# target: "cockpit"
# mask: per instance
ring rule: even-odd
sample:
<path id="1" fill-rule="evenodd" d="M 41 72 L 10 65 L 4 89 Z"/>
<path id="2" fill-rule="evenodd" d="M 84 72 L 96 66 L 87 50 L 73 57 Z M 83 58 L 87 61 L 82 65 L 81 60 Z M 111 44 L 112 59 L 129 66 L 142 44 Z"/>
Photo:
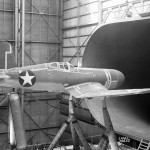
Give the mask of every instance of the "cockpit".
<path id="1" fill-rule="evenodd" d="M 79 72 L 78 69 L 69 63 L 67 62 L 52 62 L 54 63 L 49 63 L 48 65 L 48 69 L 54 69 L 63 71 L 68 72 Z"/>

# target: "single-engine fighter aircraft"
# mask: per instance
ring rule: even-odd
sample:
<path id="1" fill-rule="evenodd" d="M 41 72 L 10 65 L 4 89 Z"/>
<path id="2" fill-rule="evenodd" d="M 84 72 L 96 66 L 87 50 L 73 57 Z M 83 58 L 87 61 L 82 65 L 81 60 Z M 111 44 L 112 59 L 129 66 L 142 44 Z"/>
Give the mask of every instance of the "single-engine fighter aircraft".
<path id="1" fill-rule="evenodd" d="M 69 63 L 67 62 L 50 62 L 52 63 L 47 63 L 29 66 L 21 67 L 15 67 L 7 69 L 0 69 L 0 84 L 1 86 L 12 87 L 27 89 L 44 91 L 60 93 L 61 92 L 66 92 L 75 97 L 76 98 L 88 98 L 99 97 L 100 99 L 109 97 L 113 97 L 131 95 L 139 94 L 150 93 L 150 88 L 142 89 L 130 89 L 112 90 L 119 87 L 123 84 L 125 79 L 124 75 L 120 71 L 112 69 L 105 69 L 83 68 L 79 68 L 75 67 Z M 89 109 L 93 115 L 93 110 L 90 106 Z M 90 104 L 91 103 L 95 103 L 97 102 L 91 100 Z M 11 45 L 10 47 L 10 52 L 11 50 Z M 98 119 L 95 117 L 94 115 L 95 119 Z M 10 58 L 9 61 L 11 60 Z"/>
<path id="2" fill-rule="evenodd" d="M 16 87 L 26 89 L 45 91 L 52 92 L 68 92 L 73 96 L 77 98 L 81 98 L 102 97 L 109 97 L 122 96 L 136 94 L 140 94 L 149 93 L 150 89 L 138 89 L 112 90 L 119 87 L 123 84 L 125 79 L 124 75 L 120 71 L 112 69 L 105 69 L 83 68 L 79 68 L 75 67 L 69 63 L 67 62 L 54 62 L 35 65 L 22 67 L 16 67 L 14 66 L 15 62 L 11 56 L 10 59 L 7 55 L 11 53 L 11 46 L 10 44 L 5 42 L 6 47 L 9 47 L 9 51 L 5 52 L 5 59 L 9 58 L 7 62 L 7 60 L 5 60 L 5 69 L 0 69 L 0 84 L 1 86 L 12 87 Z M 6 64 L 13 64 L 14 67 L 7 69 Z"/>
<path id="3" fill-rule="evenodd" d="M 120 87 L 123 83 L 125 78 L 123 74 L 119 71 L 111 69 L 104 69 L 82 68 L 78 68 L 73 66 L 67 62 L 51 62 L 53 63 L 48 63 L 17 68 L 17 67 L 9 69 L 0 69 L 0 84 L 1 86 L 10 87 L 16 87 L 25 89 L 38 90 L 52 92 L 68 92 L 73 96 L 77 98 L 103 97 L 110 97 L 130 95 L 134 94 L 138 94 L 149 93 L 150 89 L 139 89 L 111 90 Z"/>

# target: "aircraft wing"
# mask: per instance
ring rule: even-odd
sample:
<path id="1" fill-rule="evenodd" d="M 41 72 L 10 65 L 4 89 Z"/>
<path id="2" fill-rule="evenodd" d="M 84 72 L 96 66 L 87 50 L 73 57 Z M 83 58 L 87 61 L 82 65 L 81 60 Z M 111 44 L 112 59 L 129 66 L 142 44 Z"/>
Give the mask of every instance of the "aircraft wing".
<path id="1" fill-rule="evenodd" d="M 102 85 L 98 83 L 83 83 L 85 84 L 81 84 L 74 86 L 66 88 L 70 94 L 77 98 L 84 98 L 83 103 L 83 107 L 88 108 L 91 113 L 96 120 L 102 125 L 104 125 L 104 121 L 102 109 L 102 103 L 103 97 L 111 97 L 124 96 L 138 94 L 150 93 L 150 89 L 138 89 L 112 90 L 108 90 Z M 115 131 L 117 131 L 121 133 L 126 133 L 127 135 L 131 135 L 137 137 L 141 137 L 145 139 L 149 139 L 149 134 L 147 134 L 147 131 L 149 131 L 149 124 L 144 122 L 140 118 L 138 115 L 134 114 L 134 115 L 129 111 L 128 110 L 128 106 L 124 105 L 124 103 L 126 99 L 123 98 L 113 99 L 110 98 L 107 102 L 108 109 Z M 84 99 L 86 104 L 85 107 L 84 105 Z"/>
<path id="2" fill-rule="evenodd" d="M 5 74 L 0 74 L 0 79 L 4 79 L 9 78 L 11 77 Z"/>
<path id="3" fill-rule="evenodd" d="M 89 82 L 90 83 L 86 83 L 80 84 L 66 88 L 67 91 L 73 96 L 77 98 L 85 98 L 102 97 L 113 97 L 124 96 L 140 94 L 150 93 L 150 88 L 140 89 L 131 89 L 115 90 L 107 90 L 104 86 L 99 83 L 95 83 Z"/>

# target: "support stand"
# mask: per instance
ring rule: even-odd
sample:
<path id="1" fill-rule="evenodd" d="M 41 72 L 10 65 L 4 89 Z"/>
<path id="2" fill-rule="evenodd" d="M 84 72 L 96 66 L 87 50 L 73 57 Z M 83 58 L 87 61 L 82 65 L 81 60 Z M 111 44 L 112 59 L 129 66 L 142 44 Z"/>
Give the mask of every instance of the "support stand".
<path id="1" fill-rule="evenodd" d="M 78 136 L 76 131 L 75 130 L 73 122 L 71 122 L 70 125 L 72 137 L 74 150 L 80 150 Z M 75 114 L 73 103 L 72 97 L 70 97 L 69 102 L 69 113 L 73 118 L 74 116 L 74 112 Z"/>
<path id="2" fill-rule="evenodd" d="M 71 121 L 70 125 L 72 137 L 73 143 L 73 149 L 76 150 L 80 150 L 79 143 L 78 135 L 77 134 L 73 126 L 73 123 Z"/>
<path id="3" fill-rule="evenodd" d="M 63 133 L 69 124 L 71 124 L 72 128 L 71 126 L 72 129 L 70 130 L 74 133 L 72 134 L 73 138 L 74 148 L 76 150 L 79 150 L 80 149 L 78 143 L 76 135 L 77 136 L 76 134 L 75 136 L 75 131 L 76 131 L 83 145 L 86 150 L 91 150 L 91 149 L 83 134 L 83 133 L 74 115 L 73 99 L 72 98 L 74 97 L 70 96 L 69 101 L 69 116 L 66 121 L 65 121 L 60 129 L 51 143 L 47 150 L 53 150 L 53 149 L 57 143 Z"/>
<path id="4" fill-rule="evenodd" d="M 107 150 L 108 146 L 109 143 L 108 136 L 107 137 L 104 133 L 101 137 L 97 150 Z"/>
<path id="5" fill-rule="evenodd" d="M 112 123 L 110 117 L 109 113 L 107 109 L 106 99 L 104 98 L 102 101 L 102 106 L 103 112 L 104 122 L 106 129 L 106 135 L 108 136 L 109 142 L 111 146 L 111 149 L 115 150 L 119 150 L 119 146 L 118 146 L 115 134 Z"/>
<path id="6" fill-rule="evenodd" d="M 58 141 L 65 130 L 70 123 L 72 119 L 72 118 L 73 117 L 69 116 L 66 121 L 65 121 L 56 135 L 50 145 L 47 150 L 53 150 Z"/>
<path id="7" fill-rule="evenodd" d="M 15 145 L 11 145 L 10 150 L 15 150 L 16 148 L 16 146 Z"/>
<path id="8" fill-rule="evenodd" d="M 74 115 L 74 110 L 72 97 L 70 97 L 69 102 L 69 114 L 73 117 L 72 122 L 73 126 L 77 133 L 82 143 L 84 148 L 86 149 L 84 150 L 91 150 L 91 149 L 83 134 L 83 133 L 79 125 L 77 120 L 76 119 Z M 76 145 L 77 148 L 80 149 L 79 146 L 80 145 Z M 74 137 L 74 140 L 77 140 L 78 139 Z M 75 147 L 73 148 L 76 150 Z M 77 141 L 73 141 L 75 142 Z"/>
<path id="9" fill-rule="evenodd" d="M 11 108 L 9 103 L 9 111 L 8 120 L 9 128 L 8 126 L 9 130 L 9 138 L 11 149 L 12 150 L 16 147 L 16 141 L 14 129 L 14 125 L 13 122 Z"/>
<path id="10" fill-rule="evenodd" d="M 23 125 L 23 120 L 21 114 L 21 110 L 19 98 L 18 94 L 17 94 L 14 92 L 13 92 L 9 94 L 9 103 L 10 101 L 9 108 L 9 114 L 10 130 L 10 143 L 12 144 L 11 146 L 15 144 L 16 143 L 17 150 L 18 149 L 25 149 L 27 145 L 26 141 L 24 128 Z"/>

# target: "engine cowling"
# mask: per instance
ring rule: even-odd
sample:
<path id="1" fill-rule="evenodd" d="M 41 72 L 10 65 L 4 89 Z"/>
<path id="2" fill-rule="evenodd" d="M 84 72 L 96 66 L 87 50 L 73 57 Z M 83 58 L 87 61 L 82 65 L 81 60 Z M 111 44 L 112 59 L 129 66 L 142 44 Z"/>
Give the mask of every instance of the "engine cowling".
<path id="1" fill-rule="evenodd" d="M 108 89 L 114 89 L 119 87 L 124 83 L 125 79 L 125 78 L 122 72 L 121 72 L 117 70 L 110 69 L 106 69 L 105 72 L 105 73 L 107 80 L 105 84 L 105 87 Z"/>

